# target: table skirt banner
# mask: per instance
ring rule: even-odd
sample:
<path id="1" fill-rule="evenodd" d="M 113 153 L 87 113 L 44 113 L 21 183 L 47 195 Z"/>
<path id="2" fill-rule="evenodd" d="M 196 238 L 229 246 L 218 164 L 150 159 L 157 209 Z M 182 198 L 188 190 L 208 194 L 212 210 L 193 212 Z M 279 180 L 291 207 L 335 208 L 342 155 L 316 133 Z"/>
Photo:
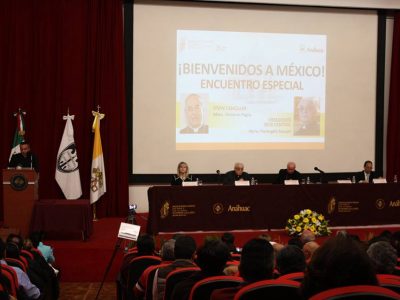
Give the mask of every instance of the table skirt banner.
<path id="1" fill-rule="evenodd" d="M 251 229 L 281 229 L 285 227 L 286 221 L 301 210 L 307 208 L 321 213 L 330 221 L 328 226 L 352 226 L 400 224 L 400 184 L 312 184 L 295 186 L 273 185 L 241 186 L 199 186 L 195 187 L 157 186 L 148 189 L 149 209 L 149 215 L 148 232 L 155 234 L 159 232 L 244 230 Z"/>

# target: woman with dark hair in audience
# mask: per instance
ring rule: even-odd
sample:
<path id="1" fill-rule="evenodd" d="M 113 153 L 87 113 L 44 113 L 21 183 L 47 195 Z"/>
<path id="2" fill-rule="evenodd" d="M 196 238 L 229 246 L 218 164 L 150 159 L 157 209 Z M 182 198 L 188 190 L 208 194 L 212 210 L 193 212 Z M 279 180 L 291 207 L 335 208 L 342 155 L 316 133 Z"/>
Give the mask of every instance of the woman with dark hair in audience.
<path id="1" fill-rule="evenodd" d="M 272 277 L 274 266 L 274 250 L 270 243 L 264 239 L 256 238 L 247 242 L 243 247 L 239 268 L 240 276 L 244 279 L 244 283 L 236 287 L 220 289 L 215 290 L 211 295 L 211 300 L 224 300 L 233 299 L 235 295 L 240 289 L 249 284 L 255 282 L 267 279 L 272 279 Z"/>
<path id="2" fill-rule="evenodd" d="M 177 284 L 173 290 L 171 299 L 176 300 L 184 300 L 189 299 L 191 288 L 199 281 L 208 277 L 215 276 L 224 275 L 223 270 L 230 256 L 229 250 L 225 243 L 220 240 L 211 240 L 203 244 L 197 251 L 196 264 L 200 267 L 201 271 L 197 272 L 188 278 Z"/>
<path id="3" fill-rule="evenodd" d="M 327 241 L 320 247 L 316 251 L 312 257 L 311 261 L 306 270 L 304 280 L 301 288 L 303 296 L 307 299 L 315 294 L 333 288 L 354 285 L 378 285 L 378 283 L 372 264 L 369 258 L 358 242 L 342 234 L 332 238 Z"/>
<path id="4" fill-rule="evenodd" d="M 193 181 L 193 179 L 191 175 L 189 173 L 189 167 L 187 163 L 185 162 L 180 162 L 177 167 L 177 171 L 176 175 L 174 175 L 171 181 L 171 185 L 182 185 L 183 182 L 188 181 Z"/>
<path id="5" fill-rule="evenodd" d="M 298 246 L 290 245 L 286 245 L 282 250 L 278 252 L 276 260 L 276 267 L 279 272 L 280 276 L 291 273 L 300 272 L 304 272 L 306 267 L 306 262 L 304 254 L 302 250 Z"/>

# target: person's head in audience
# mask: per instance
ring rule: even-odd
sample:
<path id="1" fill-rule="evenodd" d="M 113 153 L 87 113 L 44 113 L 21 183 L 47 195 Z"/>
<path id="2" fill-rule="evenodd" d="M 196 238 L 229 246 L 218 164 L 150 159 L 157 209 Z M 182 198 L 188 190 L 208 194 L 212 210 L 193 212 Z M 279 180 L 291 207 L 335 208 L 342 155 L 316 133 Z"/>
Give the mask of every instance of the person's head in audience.
<path id="1" fill-rule="evenodd" d="M 228 232 L 225 232 L 221 237 L 221 239 L 228 247 L 231 253 L 233 253 L 237 252 L 236 249 L 235 242 L 235 238 L 233 234 Z"/>
<path id="2" fill-rule="evenodd" d="M 304 272 L 306 267 L 305 257 L 302 250 L 297 246 L 292 245 L 288 245 L 282 249 L 277 255 L 276 262 L 276 266 L 281 276 L 282 275 L 298 272 Z"/>
<path id="3" fill-rule="evenodd" d="M 273 248 L 269 242 L 264 239 L 256 238 L 250 240 L 243 246 L 239 268 L 239 272 L 241 277 L 247 282 L 254 282 L 266 279 L 272 278 L 273 271 L 274 267 L 274 252 Z"/>
<path id="4" fill-rule="evenodd" d="M 319 244 L 317 242 L 313 241 L 305 243 L 302 249 L 304 254 L 305 259 L 307 263 L 310 261 L 315 251 L 319 248 Z"/>
<path id="5" fill-rule="evenodd" d="M 268 234 L 263 233 L 265 234 L 260 234 L 258 237 L 258 238 L 268 240 L 266 241 L 270 242 L 272 241 L 272 237 Z"/>
<path id="6" fill-rule="evenodd" d="M 298 237 L 294 237 L 288 240 L 288 245 L 291 245 L 296 246 L 301 249 L 303 248 L 303 244 L 300 238 Z"/>
<path id="7" fill-rule="evenodd" d="M 154 238 L 150 235 L 144 234 L 138 237 L 137 243 L 138 255 L 152 255 L 154 254 L 155 246 Z"/>
<path id="8" fill-rule="evenodd" d="M 270 242 L 270 244 L 271 244 L 273 248 L 275 253 L 275 258 L 279 252 L 280 251 L 285 247 L 284 245 L 276 242 Z"/>
<path id="9" fill-rule="evenodd" d="M 36 231 L 37 232 L 32 232 L 30 235 L 30 239 L 34 248 L 37 248 L 38 247 L 40 242 L 42 241 L 42 236 L 44 235 L 40 232 Z"/>
<path id="10" fill-rule="evenodd" d="M 400 256 L 400 231 L 397 231 L 393 233 L 391 239 L 391 243 L 393 247 L 397 250 L 397 254 L 399 258 Z"/>
<path id="11" fill-rule="evenodd" d="M 356 285 L 378 285 L 377 279 L 371 262 L 365 251 L 361 248 L 360 244 L 344 235 L 341 234 L 328 240 L 321 246 L 315 252 L 306 270 L 301 289 L 304 297 L 308 298 L 315 294 L 328 289 L 345 286 Z"/>
<path id="12" fill-rule="evenodd" d="M 163 261 L 172 261 L 175 259 L 174 252 L 175 242 L 177 242 L 173 239 L 169 239 L 163 244 L 160 251 L 160 255 Z"/>
<path id="13" fill-rule="evenodd" d="M 241 176 L 243 174 L 244 168 L 244 164 L 240 162 L 236 162 L 234 165 L 234 171 L 237 176 Z"/>
<path id="14" fill-rule="evenodd" d="M 11 242 L 7 242 L 5 248 L 5 257 L 8 258 L 18 259 L 20 255 L 20 251 L 18 247 L 15 243 Z"/>
<path id="15" fill-rule="evenodd" d="M 31 251 L 34 247 L 32 242 L 31 239 L 27 238 L 29 239 L 25 239 L 23 245 L 23 249 L 26 250 Z"/>
<path id="16" fill-rule="evenodd" d="M 303 245 L 308 242 L 316 240 L 315 239 L 315 234 L 311 231 L 307 229 L 303 231 L 300 237 L 301 241 L 303 244 Z"/>
<path id="17" fill-rule="evenodd" d="M 392 274 L 394 271 L 397 264 L 397 252 L 395 248 L 393 248 L 389 242 L 381 241 L 374 243 L 370 245 L 367 251 L 368 255 L 372 261 L 374 267 L 377 274 Z"/>
<path id="18" fill-rule="evenodd" d="M 207 276 L 221 275 L 226 264 L 230 256 L 229 250 L 225 243 L 218 239 L 219 240 L 211 240 L 205 243 L 197 250 L 197 254 L 196 263 L 200 268 L 203 273 L 207 274 Z"/>
<path id="19" fill-rule="evenodd" d="M 196 249 L 196 243 L 194 239 L 190 236 L 185 235 L 181 235 L 176 239 L 174 251 L 175 257 L 175 259 L 187 259 L 185 260 L 193 259 Z"/>
<path id="20" fill-rule="evenodd" d="M 17 245 L 20 250 L 22 249 L 23 245 L 23 238 L 19 235 L 11 233 L 11 234 L 8 235 L 6 242 L 11 242 Z"/>

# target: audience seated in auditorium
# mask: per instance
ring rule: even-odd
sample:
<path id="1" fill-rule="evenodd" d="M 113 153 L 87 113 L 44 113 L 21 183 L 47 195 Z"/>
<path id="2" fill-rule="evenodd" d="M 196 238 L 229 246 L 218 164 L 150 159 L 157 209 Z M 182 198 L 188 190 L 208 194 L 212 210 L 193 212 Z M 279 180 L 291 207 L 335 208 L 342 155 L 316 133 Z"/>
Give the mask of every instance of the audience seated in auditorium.
<path id="1" fill-rule="evenodd" d="M 196 264 L 200 267 L 201 271 L 197 272 L 188 278 L 177 284 L 173 291 L 172 296 L 172 300 L 185 300 L 189 298 L 190 292 L 192 287 L 199 281 L 206 278 L 211 276 L 215 276 L 224 275 L 223 270 L 230 256 L 229 250 L 225 243 L 220 240 L 215 240 L 211 239 L 211 240 L 205 242 L 197 251 Z"/>
<path id="2" fill-rule="evenodd" d="M 302 249 L 306 260 L 307 265 L 309 263 L 315 251 L 319 248 L 319 244 L 318 243 L 314 241 L 310 241 L 310 242 L 305 243 Z"/>
<path id="3" fill-rule="evenodd" d="M 19 286 L 21 289 L 24 295 L 25 296 L 31 299 L 37 299 L 41 296 L 40 291 L 34 284 L 32 284 L 27 274 L 17 267 L 11 266 L 15 271 L 17 275 Z M 3 265 L 7 265 L 6 261 L 4 259 L 4 255 L 6 246 L 4 242 L 0 239 L 0 263 Z"/>
<path id="4" fill-rule="evenodd" d="M 166 279 L 169 273 L 177 269 L 192 267 L 196 266 L 193 260 L 196 249 L 196 245 L 195 241 L 191 236 L 182 235 L 176 238 L 174 250 L 175 260 L 172 264 L 167 266 L 159 268 L 156 272 L 153 283 L 153 300 L 158 300 L 156 299 L 162 300 L 164 297 Z"/>
<path id="5" fill-rule="evenodd" d="M 28 269 L 28 275 L 30 279 L 40 290 L 44 295 L 44 299 L 57 299 L 59 295 L 59 284 L 57 276 L 58 270 L 55 270 L 45 259 L 40 251 L 35 247 L 30 239 L 26 239 L 22 241 L 22 237 L 18 236 L 17 235 L 17 239 L 19 239 L 23 245 L 23 249 L 20 250 L 21 256 L 25 257 L 28 261 L 29 266 Z"/>
<path id="6" fill-rule="evenodd" d="M 286 274 L 298 272 L 304 272 L 306 267 L 306 261 L 303 252 L 299 247 L 291 245 L 287 245 L 282 249 L 278 252 L 276 259 L 276 267 L 278 271 L 281 276 Z"/>
<path id="7" fill-rule="evenodd" d="M 296 246 L 301 249 L 303 248 L 303 244 L 300 238 L 301 237 L 294 237 L 288 240 L 288 245 L 292 245 Z"/>
<path id="8" fill-rule="evenodd" d="M 377 279 L 371 262 L 368 256 L 359 243 L 343 234 L 339 235 L 326 241 L 314 254 L 306 270 L 304 280 L 302 284 L 302 294 L 307 299 L 311 296 L 325 290 L 337 287 L 353 285 L 378 285 Z"/>
<path id="9" fill-rule="evenodd" d="M 235 294 L 243 287 L 251 283 L 266 279 L 271 279 L 272 277 L 274 266 L 274 253 L 273 248 L 269 242 L 264 239 L 257 238 L 249 241 L 243 246 L 239 269 L 240 275 L 244 280 L 245 282 L 237 287 L 220 289 L 214 291 L 211 296 L 211 300 L 216 300 L 233 299 Z"/>
<path id="10" fill-rule="evenodd" d="M 306 230 L 303 231 L 300 237 L 300 239 L 303 244 L 303 245 L 308 242 L 313 241 L 315 241 L 315 234 L 311 231 L 306 229 Z"/>
<path id="11" fill-rule="evenodd" d="M 228 232 L 225 232 L 221 237 L 221 241 L 225 243 L 228 247 L 231 254 L 233 254 L 238 253 L 238 252 L 235 245 L 235 238 L 233 234 Z"/>
<path id="12" fill-rule="evenodd" d="M 168 239 L 170 240 L 165 241 L 160 250 L 161 264 L 168 264 L 172 263 L 175 259 L 174 252 L 175 242 L 177 242 L 173 239 Z M 147 287 L 147 282 L 149 274 L 147 272 L 147 268 L 142 274 L 139 279 L 135 286 L 134 291 L 134 293 L 136 297 L 136 299 L 143 299 L 143 296 L 144 298 Z"/>
<path id="13" fill-rule="evenodd" d="M 30 234 L 30 239 L 33 245 L 33 247 L 38 249 L 42 254 L 45 260 L 50 264 L 54 264 L 55 260 L 52 247 L 47 245 L 43 244 L 42 240 L 43 238 L 43 234 L 39 232 L 34 232 Z"/>
<path id="14" fill-rule="evenodd" d="M 390 243 L 385 241 L 379 241 L 370 245 L 367 251 L 367 253 L 371 260 L 373 264 L 376 274 L 393 274 L 395 270 L 397 263 L 397 259 L 398 259 L 396 250 L 392 247 Z"/>

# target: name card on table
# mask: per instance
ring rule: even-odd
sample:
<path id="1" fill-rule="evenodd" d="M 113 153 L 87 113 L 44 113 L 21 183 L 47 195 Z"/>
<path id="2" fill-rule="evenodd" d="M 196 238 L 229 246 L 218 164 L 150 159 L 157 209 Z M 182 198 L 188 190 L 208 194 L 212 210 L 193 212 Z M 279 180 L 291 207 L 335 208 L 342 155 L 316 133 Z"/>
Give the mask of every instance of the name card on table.
<path id="1" fill-rule="evenodd" d="M 340 184 L 352 184 L 352 181 L 349 179 L 345 179 L 343 180 L 337 180 L 337 183 Z"/>
<path id="2" fill-rule="evenodd" d="M 139 235 L 140 230 L 140 226 L 128 223 L 121 222 L 119 230 L 118 235 L 119 238 L 131 240 L 136 241 Z"/>
<path id="3" fill-rule="evenodd" d="M 376 184 L 383 184 L 387 183 L 387 182 L 386 178 L 375 178 L 374 180 L 373 178 L 373 183 Z"/>
<path id="4" fill-rule="evenodd" d="M 182 184 L 182 186 L 198 186 L 198 182 L 196 181 L 183 181 Z"/>
<path id="5" fill-rule="evenodd" d="M 246 180 L 240 181 L 242 180 L 237 180 L 239 181 L 235 181 L 235 186 L 250 186 L 250 181 Z"/>
<path id="6" fill-rule="evenodd" d="M 284 185 L 299 185 L 299 180 L 285 180 L 284 183 Z"/>

